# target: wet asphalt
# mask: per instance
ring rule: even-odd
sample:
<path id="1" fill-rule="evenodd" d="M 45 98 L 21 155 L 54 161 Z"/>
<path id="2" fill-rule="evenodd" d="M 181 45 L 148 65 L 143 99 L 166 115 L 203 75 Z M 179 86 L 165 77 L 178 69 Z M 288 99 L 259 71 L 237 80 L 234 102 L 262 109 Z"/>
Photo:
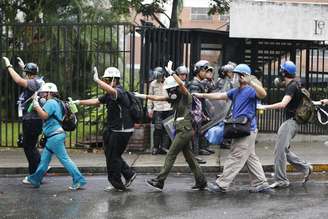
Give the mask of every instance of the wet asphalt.
<path id="1" fill-rule="evenodd" d="M 238 176 L 233 185 L 231 191 L 224 194 L 211 193 L 207 191 L 193 191 L 189 188 L 194 184 L 192 175 L 172 174 L 167 180 L 163 192 L 157 192 L 145 184 L 144 180 L 154 175 L 138 175 L 128 192 L 120 192 L 116 191 L 106 192 L 102 190 L 107 184 L 107 176 L 87 176 L 88 184 L 84 190 L 71 191 L 67 189 L 72 179 L 68 176 L 47 176 L 39 189 L 35 189 L 21 183 L 22 176 L 0 177 L 0 218 L 130 218 L 198 218 L 202 219 L 209 218 L 328 218 L 328 178 L 325 173 L 315 175 L 304 187 L 301 182 L 301 175 L 290 176 L 291 186 L 286 189 L 276 190 L 270 194 L 249 193 L 249 182 L 247 174 Z M 207 180 L 214 181 L 215 175 L 210 175 Z"/>

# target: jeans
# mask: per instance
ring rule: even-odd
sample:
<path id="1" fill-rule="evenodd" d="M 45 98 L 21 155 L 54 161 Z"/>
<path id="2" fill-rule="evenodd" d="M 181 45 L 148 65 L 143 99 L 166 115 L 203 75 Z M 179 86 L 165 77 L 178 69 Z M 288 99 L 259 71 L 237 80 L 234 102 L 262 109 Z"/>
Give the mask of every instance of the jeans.
<path id="1" fill-rule="evenodd" d="M 83 176 L 80 172 L 75 164 L 70 158 L 65 148 L 65 137 L 66 137 L 65 133 L 61 133 L 63 134 L 58 134 L 47 139 L 46 145 L 42 153 L 40 163 L 35 173 L 29 176 L 28 177 L 29 181 L 36 187 L 39 187 L 42 180 L 42 179 L 47 171 L 50 162 L 52 157 L 52 154 L 55 154 L 58 159 L 65 168 L 73 178 L 73 184 L 79 183 L 81 184 L 85 184 L 86 182 L 85 178 Z"/>
<path id="2" fill-rule="evenodd" d="M 132 135 L 132 132 L 113 132 L 107 129 L 105 130 L 103 135 L 104 141 L 104 150 L 106 158 L 106 162 L 108 177 L 109 182 L 117 189 L 125 189 L 124 185 L 121 178 L 122 174 L 126 181 L 131 178 L 135 173 L 129 165 L 123 160 L 122 155 L 125 150 L 129 140 Z"/>
<path id="3" fill-rule="evenodd" d="M 23 146 L 26 157 L 28 161 L 29 174 L 33 174 L 36 170 L 40 162 L 40 154 L 37 148 L 37 144 L 40 133 L 41 135 L 42 129 L 42 120 L 40 119 L 32 119 L 30 120 L 23 120 L 22 124 L 23 126 Z"/>
<path id="4" fill-rule="evenodd" d="M 294 166 L 299 170 L 303 172 L 307 171 L 310 165 L 310 164 L 300 158 L 294 153 L 289 150 L 290 143 L 292 139 L 296 134 L 298 129 L 298 125 L 294 119 L 289 119 L 282 123 L 279 129 L 275 147 L 275 157 L 274 161 L 275 173 L 275 181 L 282 181 L 288 183 L 287 175 L 286 171 L 287 161 Z"/>

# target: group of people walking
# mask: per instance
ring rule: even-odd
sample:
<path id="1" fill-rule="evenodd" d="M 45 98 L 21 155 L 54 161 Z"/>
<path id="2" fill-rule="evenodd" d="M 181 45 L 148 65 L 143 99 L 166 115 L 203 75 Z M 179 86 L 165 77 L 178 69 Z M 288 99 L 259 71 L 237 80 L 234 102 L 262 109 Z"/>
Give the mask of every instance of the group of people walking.
<path id="1" fill-rule="evenodd" d="M 149 94 L 134 93 L 135 97 L 148 100 L 148 115 L 154 124 L 154 143 L 153 154 L 167 154 L 164 165 L 161 171 L 155 178 L 147 179 L 146 183 L 154 189 L 162 191 L 166 179 L 179 153 L 182 152 L 195 178 L 195 185 L 190 188 L 194 190 L 202 190 L 206 189 L 212 192 L 226 192 L 234 179 L 241 169 L 246 166 L 251 177 L 251 192 L 267 192 L 274 188 L 289 186 L 286 170 L 287 161 L 304 173 L 304 184 L 309 178 L 313 169 L 311 165 L 300 158 L 290 150 L 290 142 L 297 132 L 299 126 L 294 118 L 295 112 L 301 101 L 301 94 L 296 77 L 296 67 L 293 62 L 287 61 L 281 65 L 279 84 L 285 86 L 285 94 L 281 102 L 269 105 L 258 105 L 258 101 L 266 97 L 267 93 L 257 79 L 253 77 L 250 67 L 245 64 L 239 64 L 229 63 L 223 67 L 218 82 L 213 79 L 213 69 L 206 60 L 201 60 L 194 64 L 194 78 L 188 82 L 189 70 L 184 66 L 180 66 L 173 70 L 170 62 L 165 68 L 159 67 L 155 68 L 153 72 L 154 80 L 150 84 Z M 19 64 L 27 76 L 22 77 L 14 70 L 8 58 L 2 57 L 9 74 L 16 83 L 24 89 L 20 99 L 19 107 L 22 111 L 23 131 L 23 146 L 29 165 L 29 176 L 23 179 L 23 184 L 31 184 L 35 187 L 39 187 L 51 161 L 52 154 L 56 155 L 59 160 L 73 178 L 70 189 L 75 190 L 82 188 L 87 182 L 67 153 L 65 147 L 65 132 L 61 126 L 61 122 L 64 116 L 64 112 L 59 101 L 60 97 L 56 84 L 46 83 L 38 75 L 39 70 L 35 62 L 26 64 L 19 58 Z M 131 184 L 138 174 L 123 160 L 122 155 L 134 130 L 134 122 L 129 110 L 131 100 L 121 85 L 121 73 L 116 67 L 107 67 L 101 79 L 95 66 L 93 72 L 93 79 L 105 94 L 97 98 L 71 101 L 77 105 L 98 106 L 105 103 L 107 110 L 107 119 L 103 134 L 103 141 L 109 184 L 104 191 L 118 190 L 125 191 Z M 207 155 L 215 152 L 209 148 L 200 127 L 211 119 L 206 106 L 208 100 L 224 100 L 231 104 L 231 115 L 234 120 L 244 116 L 250 124 L 250 134 L 243 137 L 233 138 L 230 143 L 230 152 L 224 165 L 223 172 L 213 183 L 208 183 L 206 178 L 199 164 L 200 160 L 194 155 Z M 268 184 L 260 161 L 255 152 L 255 143 L 257 132 L 256 108 L 264 109 L 285 109 L 286 119 L 279 129 L 275 149 L 274 165 L 275 169 L 274 177 L 275 181 L 272 185 Z M 173 116 L 175 131 L 172 142 L 163 127 L 163 122 L 168 116 Z M 199 99 L 204 118 L 196 123 L 191 111 L 194 103 L 194 98 Z M 41 156 L 36 147 L 41 129 L 47 140 Z M 326 104 L 328 100 L 324 99 L 321 103 Z M 31 105 L 33 110 L 29 109 Z"/>

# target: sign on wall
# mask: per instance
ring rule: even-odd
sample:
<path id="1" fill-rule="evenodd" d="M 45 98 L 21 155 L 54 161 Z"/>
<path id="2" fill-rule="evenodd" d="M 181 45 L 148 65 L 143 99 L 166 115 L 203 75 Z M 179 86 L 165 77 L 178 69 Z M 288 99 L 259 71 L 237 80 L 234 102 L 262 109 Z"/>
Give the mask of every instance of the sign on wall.
<path id="1" fill-rule="evenodd" d="M 261 0 L 233 0 L 231 4 L 230 13 L 230 37 L 245 38 L 255 38 L 278 39 L 305 40 L 328 40 L 328 3 L 295 3 L 277 2 Z"/>

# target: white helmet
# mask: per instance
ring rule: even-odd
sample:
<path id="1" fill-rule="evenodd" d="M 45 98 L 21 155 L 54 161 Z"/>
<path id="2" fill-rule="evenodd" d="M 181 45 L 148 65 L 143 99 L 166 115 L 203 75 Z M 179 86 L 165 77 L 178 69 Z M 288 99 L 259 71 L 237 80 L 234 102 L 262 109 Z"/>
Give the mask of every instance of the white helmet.
<path id="1" fill-rule="evenodd" d="M 172 87 L 177 87 L 178 85 L 178 84 L 174 78 L 173 76 L 171 76 L 167 77 L 164 81 L 163 86 L 164 89 L 174 88 Z"/>
<path id="2" fill-rule="evenodd" d="M 106 68 L 106 69 L 102 77 L 105 78 L 120 78 L 121 76 L 120 72 L 117 68 L 113 67 L 110 67 Z"/>
<path id="3" fill-rule="evenodd" d="M 53 83 L 45 83 L 45 85 L 44 83 L 38 92 L 49 92 L 58 93 L 58 91 L 57 86 Z"/>

